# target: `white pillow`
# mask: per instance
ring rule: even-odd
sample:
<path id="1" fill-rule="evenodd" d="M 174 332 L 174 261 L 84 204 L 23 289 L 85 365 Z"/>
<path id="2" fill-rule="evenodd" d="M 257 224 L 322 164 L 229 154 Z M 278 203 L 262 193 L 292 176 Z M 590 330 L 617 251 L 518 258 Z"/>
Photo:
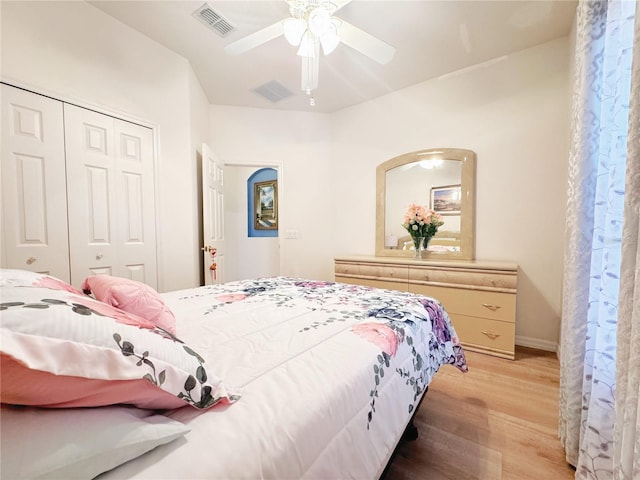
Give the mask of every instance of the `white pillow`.
<path id="1" fill-rule="evenodd" d="M 210 408 L 219 402 L 233 404 L 240 396 L 227 391 L 220 378 L 215 375 L 215 362 L 209 362 L 177 338 L 161 336 L 149 330 L 122 323 L 95 310 L 101 303 L 89 298 L 64 291 L 35 287 L 0 286 L 0 378 L 0 400 L 6 404 L 64 408 L 77 407 L 92 407 L 126 404 L 148 409 L 173 409 L 189 404 L 198 409 Z"/>
<path id="2" fill-rule="evenodd" d="M 52 276 L 44 274 L 29 271 L 12 269 L 0 269 L 0 286 L 34 286 L 58 290 L 62 290 L 82 295 L 82 292 L 64 281 Z"/>
<path id="3" fill-rule="evenodd" d="M 2 431 L 0 447 L 2 454 L 0 476 L 4 479 L 42 478 L 55 479 L 90 479 L 161 445 L 175 440 L 190 430 L 185 425 L 161 415 L 154 415 L 152 411 L 122 406 L 113 406 L 93 408 L 57 409 L 41 409 L 29 407 L 9 407 L 3 404 L 0 413 Z"/>

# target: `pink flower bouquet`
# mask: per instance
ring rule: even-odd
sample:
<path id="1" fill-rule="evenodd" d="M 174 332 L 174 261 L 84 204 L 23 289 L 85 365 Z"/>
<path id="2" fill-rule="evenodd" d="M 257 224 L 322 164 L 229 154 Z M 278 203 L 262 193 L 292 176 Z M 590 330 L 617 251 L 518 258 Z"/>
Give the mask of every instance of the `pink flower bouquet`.
<path id="1" fill-rule="evenodd" d="M 412 203 L 409 207 L 404 217 L 403 226 L 409 233 L 415 242 L 417 238 L 424 237 L 426 242 L 437 233 L 438 228 L 444 224 L 442 216 L 433 210 L 423 206 Z"/>

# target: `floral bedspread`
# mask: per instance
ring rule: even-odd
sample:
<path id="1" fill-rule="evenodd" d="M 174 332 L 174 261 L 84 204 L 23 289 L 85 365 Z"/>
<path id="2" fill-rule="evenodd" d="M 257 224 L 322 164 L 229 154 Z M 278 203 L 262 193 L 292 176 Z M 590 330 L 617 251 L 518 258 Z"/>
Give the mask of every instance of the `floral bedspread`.
<path id="1" fill-rule="evenodd" d="M 216 311 L 232 303 L 257 304 L 269 303 L 283 309 L 303 307 L 322 314 L 322 319 L 316 319 L 299 328 L 300 335 L 336 323 L 349 323 L 354 334 L 378 346 L 381 350 L 371 368 L 372 379 L 371 400 L 367 421 L 367 429 L 374 413 L 378 386 L 383 375 L 396 374 L 406 380 L 406 384 L 413 392 L 413 401 L 407 406 L 410 413 L 435 374 L 443 364 L 452 364 L 463 372 L 468 371 L 466 360 L 453 326 L 448 315 L 439 302 L 432 298 L 410 293 L 333 282 L 313 281 L 284 277 L 256 279 L 206 287 L 193 294 L 179 297 L 183 300 L 199 296 L 211 297 L 214 302 L 204 311 L 204 315 L 215 315 Z M 406 346 L 412 357 L 411 367 L 390 369 L 390 361 L 397 353 L 399 346 Z"/>
<path id="2" fill-rule="evenodd" d="M 446 312 L 435 299 L 413 294 L 331 282 L 310 281 L 284 277 L 233 282 L 166 293 L 162 297 L 175 315 L 178 336 L 206 358 L 226 385 L 241 394 L 241 399 L 229 406 L 215 407 L 202 414 L 192 409 L 181 408 L 171 413 L 171 418 L 186 424 L 191 429 L 183 445 L 157 448 L 145 456 L 121 466 L 104 478 L 201 478 L 205 471 L 208 478 L 313 478 L 379 478 L 394 448 L 425 390 L 440 367 L 450 364 L 465 372 L 467 365 L 455 331 Z"/>

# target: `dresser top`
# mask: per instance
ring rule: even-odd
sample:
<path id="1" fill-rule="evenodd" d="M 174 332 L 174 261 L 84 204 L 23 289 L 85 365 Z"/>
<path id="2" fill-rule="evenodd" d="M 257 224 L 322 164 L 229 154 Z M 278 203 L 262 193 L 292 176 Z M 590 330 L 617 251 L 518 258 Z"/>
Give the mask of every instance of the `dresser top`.
<path id="1" fill-rule="evenodd" d="M 384 265 L 391 265 L 424 266 L 487 270 L 497 270 L 518 272 L 518 264 L 510 262 L 482 261 L 478 260 L 419 260 L 407 257 L 384 257 L 355 255 L 335 257 L 335 262 L 345 262 L 372 263 Z"/>

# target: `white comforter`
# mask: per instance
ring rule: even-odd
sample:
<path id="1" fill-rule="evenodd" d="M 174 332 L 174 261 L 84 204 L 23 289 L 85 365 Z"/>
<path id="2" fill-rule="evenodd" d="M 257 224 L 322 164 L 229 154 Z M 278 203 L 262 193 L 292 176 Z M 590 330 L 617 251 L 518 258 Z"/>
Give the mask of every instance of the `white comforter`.
<path id="1" fill-rule="evenodd" d="M 105 478 L 234 479 L 248 478 L 297 479 L 301 478 L 334 479 L 343 478 L 378 479 L 431 378 L 443 364 L 452 363 L 465 372 L 465 359 L 448 316 L 436 301 L 416 295 L 327 282 L 312 282 L 279 277 L 218 285 L 168 293 L 163 296 L 177 318 L 177 335 L 200 353 L 228 387 L 241 393 L 242 398 L 232 405 L 218 405 L 204 412 L 189 406 L 166 413 L 192 429 L 184 438 L 160 447 L 101 476 Z"/>

